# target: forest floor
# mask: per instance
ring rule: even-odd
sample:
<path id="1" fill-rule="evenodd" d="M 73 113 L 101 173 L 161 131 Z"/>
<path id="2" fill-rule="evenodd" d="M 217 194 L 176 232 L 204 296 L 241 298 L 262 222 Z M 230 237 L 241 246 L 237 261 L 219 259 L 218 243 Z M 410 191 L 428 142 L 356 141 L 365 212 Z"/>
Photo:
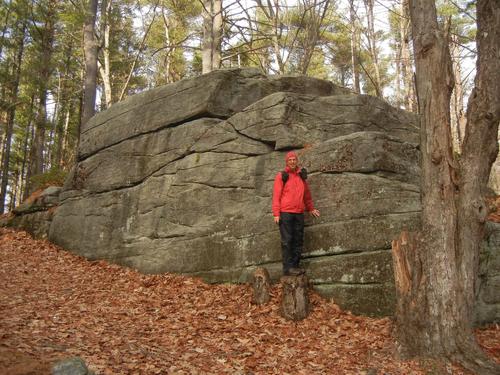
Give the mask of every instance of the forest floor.
<path id="1" fill-rule="evenodd" d="M 271 303 L 258 307 L 251 303 L 252 292 L 250 285 L 209 285 L 197 279 L 170 274 L 156 275 L 141 275 L 133 270 L 99 261 L 88 261 L 61 249 L 46 241 L 34 240 L 25 232 L 0 228 L 0 373 L 9 375 L 50 373 L 51 362 L 79 355 L 96 374 L 377 374 L 468 374 L 464 370 L 440 361 L 402 361 L 395 358 L 391 320 L 355 316 L 313 293 L 311 294 L 312 312 L 305 320 L 297 323 L 284 320 L 279 313 L 280 286 L 273 286 Z M 495 325 L 475 331 L 480 344 L 491 357 L 500 363 L 500 327 Z"/>

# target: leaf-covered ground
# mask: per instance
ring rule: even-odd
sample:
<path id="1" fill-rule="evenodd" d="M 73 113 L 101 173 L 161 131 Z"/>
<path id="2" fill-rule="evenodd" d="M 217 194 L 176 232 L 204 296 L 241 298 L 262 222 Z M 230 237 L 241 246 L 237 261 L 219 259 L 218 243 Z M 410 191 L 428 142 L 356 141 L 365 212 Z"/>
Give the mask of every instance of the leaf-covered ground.
<path id="1" fill-rule="evenodd" d="M 67 252 L 45 241 L 36 241 L 23 232 L 0 228 L 0 374 L 41 374 L 50 372 L 50 362 L 72 356 L 80 356 L 98 374 L 361 374 L 390 374 L 467 373 L 448 364 L 434 361 L 400 361 L 395 359 L 390 320 L 359 317 L 340 310 L 337 305 L 312 293 L 313 312 L 299 324 L 284 320 L 279 314 L 279 286 L 274 286 L 272 302 L 262 307 L 251 304 L 252 289 L 247 285 L 208 285 L 199 280 L 175 275 L 142 275 L 134 271 L 100 261 L 91 262 Z M 500 327 L 493 326 L 476 332 L 477 336 L 486 351 L 500 362 Z"/>

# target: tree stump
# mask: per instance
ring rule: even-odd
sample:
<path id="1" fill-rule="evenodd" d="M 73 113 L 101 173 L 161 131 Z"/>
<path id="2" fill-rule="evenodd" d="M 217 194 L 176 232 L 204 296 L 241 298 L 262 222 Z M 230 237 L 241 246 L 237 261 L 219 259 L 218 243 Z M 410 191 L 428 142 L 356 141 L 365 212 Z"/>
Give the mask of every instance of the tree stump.
<path id="1" fill-rule="evenodd" d="M 266 303 L 270 301 L 270 278 L 269 273 L 266 268 L 258 267 L 254 272 L 252 285 L 253 287 L 253 303 L 260 305 Z"/>
<path id="2" fill-rule="evenodd" d="M 310 311 L 308 291 L 308 279 L 306 274 L 295 276 L 284 276 L 281 278 L 282 290 L 281 314 L 285 319 L 297 321 L 306 318 Z"/>

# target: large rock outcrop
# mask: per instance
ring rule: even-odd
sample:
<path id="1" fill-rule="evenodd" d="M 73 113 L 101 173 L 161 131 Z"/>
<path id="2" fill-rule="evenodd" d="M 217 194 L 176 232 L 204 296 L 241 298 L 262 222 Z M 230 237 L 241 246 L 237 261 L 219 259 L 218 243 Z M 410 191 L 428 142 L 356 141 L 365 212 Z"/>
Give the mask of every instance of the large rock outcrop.
<path id="1" fill-rule="evenodd" d="M 500 291 L 500 223 L 490 222 L 486 222 L 486 239 L 483 243 L 483 247 L 480 258 L 479 277 L 477 296 L 475 308 L 475 319 L 477 324 L 481 325 L 493 322 L 500 322 Z"/>
<path id="2" fill-rule="evenodd" d="M 395 108 L 374 97 L 353 94 L 326 81 L 303 77 L 266 77 L 254 70 L 222 70 L 162 87 L 132 97 L 95 116 L 82 131 L 78 164 L 64 186 L 50 229 L 49 240 L 89 259 L 104 259 L 135 268 L 146 273 L 175 272 L 198 276 L 212 282 L 245 281 L 256 266 L 265 266 L 276 279 L 281 273 L 280 239 L 270 211 L 272 186 L 275 174 L 284 167 L 284 152 L 294 148 L 309 172 L 309 181 L 315 202 L 322 214 L 321 218 L 307 221 L 304 264 L 315 288 L 324 295 L 333 297 L 341 306 L 363 314 L 387 314 L 392 311 L 394 295 L 389 242 L 404 228 L 415 228 L 419 222 L 420 203 L 418 182 L 419 174 L 418 128 L 415 116 Z"/>

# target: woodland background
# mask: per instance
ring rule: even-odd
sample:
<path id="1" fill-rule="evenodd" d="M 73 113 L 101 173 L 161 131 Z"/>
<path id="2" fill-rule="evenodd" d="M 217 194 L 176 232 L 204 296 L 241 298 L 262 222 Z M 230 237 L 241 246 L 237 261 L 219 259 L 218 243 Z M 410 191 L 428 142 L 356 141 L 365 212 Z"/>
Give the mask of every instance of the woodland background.
<path id="1" fill-rule="evenodd" d="M 89 116 L 84 104 L 91 102 L 90 116 L 133 94 L 221 67 L 256 67 L 269 74 L 302 74 L 327 79 L 358 92 L 377 96 L 400 108 L 417 112 L 410 19 L 407 0 L 153 0 L 0 0 L 0 133 L 1 167 L 0 213 L 10 210 L 36 189 L 47 183 L 61 184 L 65 175 L 74 163 L 80 126 Z M 475 1 L 439 0 L 438 5 L 438 21 L 451 29 L 450 47 L 455 84 L 451 102 L 453 140 L 455 152 L 459 153 L 465 125 L 464 105 L 473 83 L 475 72 Z M 89 57 L 98 59 L 95 75 L 96 104 L 84 99 L 88 87 L 84 80 Z"/>

